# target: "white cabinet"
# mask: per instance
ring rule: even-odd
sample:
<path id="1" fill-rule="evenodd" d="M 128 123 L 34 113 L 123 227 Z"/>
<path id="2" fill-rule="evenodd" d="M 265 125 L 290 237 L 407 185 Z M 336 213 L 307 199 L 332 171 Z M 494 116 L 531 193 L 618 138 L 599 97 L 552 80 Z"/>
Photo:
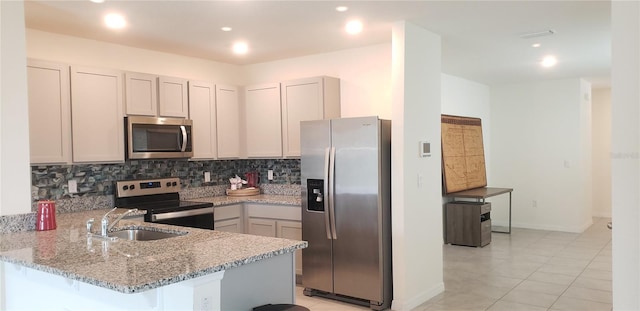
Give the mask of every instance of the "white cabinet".
<path id="1" fill-rule="evenodd" d="M 189 116 L 193 123 L 192 133 L 194 150 L 192 159 L 214 159 L 216 156 L 216 115 L 215 88 L 213 83 L 194 81 L 189 81 L 188 85 L 189 89 L 189 101 L 190 111 Z"/>
<path id="2" fill-rule="evenodd" d="M 29 60 L 27 68 L 28 88 L 30 155 L 30 162 L 34 164 L 71 163 L 71 131 L 69 69 L 68 65 L 33 60 Z"/>
<path id="3" fill-rule="evenodd" d="M 126 72 L 125 75 L 125 83 L 126 109 L 125 111 L 127 115 L 157 116 L 158 105 L 157 94 L 158 77 L 155 75 L 142 73 Z"/>
<path id="4" fill-rule="evenodd" d="M 251 218 L 251 216 L 248 220 L 248 234 L 263 236 L 270 237 L 277 237 L 276 225 L 276 221 L 271 219 L 267 219 Z"/>
<path id="5" fill-rule="evenodd" d="M 125 78 L 126 115 L 134 115 L 187 118 L 189 113 L 188 90 L 187 80 L 178 78 L 166 77 L 160 77 L 156 75 L 143 73 L 127 72 Z"/>
<path id="6" fill-rule="evenodd" d="M 302 240 L 301 207 L 297 206 L 271 205 L 261 204 L 245 203 L 247 218 L 248 233 L 257 235 L 275 237 L 297 240 Z M 301 250 L 297 250 L 295 255 L 296 269 L 296 274 L 302 274 L 302 254 Z"/>
<path id="7" fill-rule="evenodd" d="M 187 118 L 188 114 L 188 99 L 187 80 L 178 78 L 166 77 L 158 77 L 159 98 L 159 116 L 164 117 L 180 117 Z"/>
<path id="8" fill-rule="evenodd" d="M 73 162 L 124 162 L 124 137 L 123 92 L 122 71 L 72 66 L 71 71 L 72 140 Z"/>
<path id="9" fill-rule="evenodd" d="M 281 114 L 280 99 L 280 85 L 277 83 L 272 83 L 247 87 L 245 90 L 245 124 L 246 146 L 247 157 L 282 157 L 282 152 Z"/>
<path id="10" fill-rule="evenodd" d="M 234 204 L 232 205 L 220 206 L 214 208 L 214 229 L 221 231 L 239 233 L 244 233 L 244 209 L 242 204 Z"/>
<path id="11" fill-rule="evenodd" d="M 284 221 L 280 220 L 276 222 L 276 236 L 287 239 L 298 240 L 302 240 L 302 225 L 300 221 Z M 302 250 L 297 250 L 295 254 L 295 258 L 296 274 L 301 275 L 302 273 Z"/>
<path id="12" fill-rule="evenodd" d="M 241 131 L 240 112 L 240 108 L 238 98 L 238 88 L 234 86 L 224 85 L 216 85 L 216 90 L 215 94 L 216 100 L 216 116 L 215 121 L 217 128 L 217 152 L 218 158 L 240 158 L 240 147 L 241 143 L 240 136 Z"/>
<path id="13" fill-rule="evenodd" d="M 332 77 L 315 77 L 311 78 L 292 80 L 281 83 L 282 101 L 282 135 L 283 153 L 285 157 L 300 157 L 300 121 L 328 119 L 340 117 L 340 80 Z"/>

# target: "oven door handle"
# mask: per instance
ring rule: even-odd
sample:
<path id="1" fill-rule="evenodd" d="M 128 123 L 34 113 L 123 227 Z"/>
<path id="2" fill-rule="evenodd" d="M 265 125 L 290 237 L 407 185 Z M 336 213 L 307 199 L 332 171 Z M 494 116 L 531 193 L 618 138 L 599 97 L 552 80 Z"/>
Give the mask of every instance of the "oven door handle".
<path id="1" fill-rule="evenodd" d="M 211 208 L 201 208 L 184 211 L 164 213 L 154 214 L 151 215 L 151 221 L 154 222 L 160 220 L 194 216 L 206 214 L 213 214 L 214 208 L 210 207 Z"/>

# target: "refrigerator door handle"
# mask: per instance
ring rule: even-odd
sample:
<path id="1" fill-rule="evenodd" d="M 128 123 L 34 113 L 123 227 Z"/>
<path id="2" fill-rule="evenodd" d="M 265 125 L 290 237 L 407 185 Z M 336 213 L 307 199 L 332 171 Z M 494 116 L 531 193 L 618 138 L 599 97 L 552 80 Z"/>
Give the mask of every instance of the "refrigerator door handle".
<path id="1" fill-rule="evenodd" d="M 329 181 L 330 153 L 330 149 L 328 146 L 325 150 L 324 178 L 324 188 L 325 190 L 323 195 L 324 197 L 323 199 L 325 219 L 325 227 L 327 239 L 331 240 L 332 236 L 331 235 L 330 221 L 329 210 L 329 202 L 328 198 L 330 198 L 331 193 L 329 186 Z"/>
<path id="2" fill-rule="evenodd" d="M 330 163 L 329 172 L 329 207 L 331 223 L 331 231 L 333 240 L 337 240 L 337 233 L 335 217 L 335 203 L 334 201 L 335 195 L 334 191 L 335 187 L 335 151 L 336 153 L 335 147 L 331 147 L 329 165 Z"/>

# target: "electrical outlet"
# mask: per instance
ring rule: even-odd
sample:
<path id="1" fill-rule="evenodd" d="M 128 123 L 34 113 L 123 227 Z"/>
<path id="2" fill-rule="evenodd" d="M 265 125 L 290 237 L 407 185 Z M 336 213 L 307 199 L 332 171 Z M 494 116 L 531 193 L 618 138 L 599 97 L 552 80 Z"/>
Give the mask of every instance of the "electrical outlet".
<path id="1" fill-rule="evenodd" d="M 77 187 L 77 181 L 72 179 L 70 180 L 68 180 L 68 189 L 69 193 L 76 193 L 78 192 Z"/>
<path id="2" fill-rule="evenodd" d="M 211 180 L 210 172 L 204 172 L 204 181 L 206 182 L 210 182 Z"/>
<path id="3" fill-rule="evenodd" d="M 268 180 L 273 180 L 273 170 L 268 170 Z"/>

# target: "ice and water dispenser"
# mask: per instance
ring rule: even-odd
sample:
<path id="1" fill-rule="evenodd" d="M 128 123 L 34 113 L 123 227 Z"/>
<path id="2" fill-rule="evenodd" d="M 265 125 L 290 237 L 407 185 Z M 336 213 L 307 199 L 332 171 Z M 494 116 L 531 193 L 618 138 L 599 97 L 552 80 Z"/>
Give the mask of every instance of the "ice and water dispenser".
<path id="1" fill-rule="evenodd" d="M 320 179 L 307 179 L 307 210 L 314 211 L 324 211 L 324 180 Z"/>

